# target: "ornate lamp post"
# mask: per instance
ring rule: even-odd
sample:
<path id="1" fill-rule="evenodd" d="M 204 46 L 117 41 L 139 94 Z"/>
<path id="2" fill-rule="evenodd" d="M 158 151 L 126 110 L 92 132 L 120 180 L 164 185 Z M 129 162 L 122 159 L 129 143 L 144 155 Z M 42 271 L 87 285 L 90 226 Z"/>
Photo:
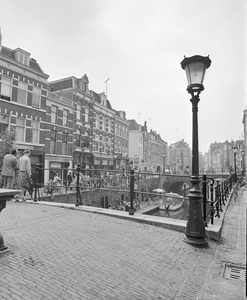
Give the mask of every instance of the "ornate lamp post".
<path id="1" fill-rule="evenodd" d="M 235 145 L 234 147 L 233 145 L 232 151 L 233 149 L 234 159 L 234 166 L 235 180 L 237 180 L 237 173 L 236 160 L 236 156 L 238 151 L 238 147 Z"/>
<path id="2" fill-rule="evenodd" d="M 243 161 L 242 166 L 243 170 L 242 171 L 242 175 L 245 176 L 245 153 L 244 148 L 241 152 L 242 156 L 242 163 Z"/>
<path id="3" fill-rule="evenodd" d="M 187 79 L 188 83 L 187 91 L 191 94 L 192 98 L 190 100 L 192 104 L 192 115 L 193 119 L 192 128 L 192 172 L 191 181 L 192 187 L 189 192 L 188 196 L 189 200 L 189 211 L 188 220 L 185 233 L 185 242 L 196 245 L 204 245 L 208 243 L 205 230 L 202 213 L 202 194 L 199 186 L 200 182 L 199 175 L 199 161 L 198 138 L 198 118 L 197 114 L 198 110 L 198 105 L 200 92 L 204 90 L 203 82 L 206 70 L 211 64 L 211 60 L 207 57 L 196 55 L 185 59 L 181 62 L 181 66 L 186 72 Z"/>

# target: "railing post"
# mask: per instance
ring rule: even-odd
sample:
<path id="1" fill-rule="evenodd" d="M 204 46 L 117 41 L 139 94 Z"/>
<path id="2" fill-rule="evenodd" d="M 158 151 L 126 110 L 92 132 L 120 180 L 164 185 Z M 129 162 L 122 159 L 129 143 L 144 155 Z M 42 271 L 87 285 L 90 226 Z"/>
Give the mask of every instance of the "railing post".
<path id="1" fill-rule="evenodd" d="M 76 173 L 77 178 L 76 189 L 76 202 L 75 206 L 79 206 L 80 202 L 80 185 L 79 187 L 80 183 L 80 164 L 77 164 Z"/>
<path id="2" fill-rule="evenodd" d="M 33 179 L 34 179 L 34 200 L 32 201 L 37 202 L 37 191 L 38 193 L 39 200 L 40 202 L 39 191 L 38 186 L 37 181 L 38 183 L 39 168 L 39 164 L 36 164 L 35 169 L 35 175 Z"/>
<path id="3" fill-rule="evenodd" d="M 221 184 L 221 195 L 222 203 L 225 207 L 225 184 L 224 180 Z"/>
<path id="4" fill-rule="evenodd" d="M 212 183 L 210 185 L 210 195 L 211 205 L 210 203 L 211 207 L 211 223 L 213 226 L 214 220 L 214 211 L 215 213 L 214 208 L 214 189 L 213 184 L 214 186 L 214 181 L 212 181 Z"/>
<path id="5" fill-rule="evenodd" d="M 134 215 L 133 203 L 134 193 L 134 169 L 131 169 L 130 172 L 130 204 L 129 215 Z"/>
<path id="6" fill-rule="evenodd" d="M 219 184 L 218 184 L 219 182 L 217 181 L 217 184 L 215 188 L 215 197 L 216 209 L 216 213 L 215 217 L 216 217 L 220 218 L 219 209 L 220 193 L 219 188 Z"/>
<path id="7" fill-rule="evenodd" d="M 204 226 L 207 227 L 206 214 L 206 203 L 207 199 L 206 194 L 206 190 L 207 182 L 206 184 L 207 176 L 205 175 L 203 175 L 202 191 L 203 197 L 203 212 Z"/>

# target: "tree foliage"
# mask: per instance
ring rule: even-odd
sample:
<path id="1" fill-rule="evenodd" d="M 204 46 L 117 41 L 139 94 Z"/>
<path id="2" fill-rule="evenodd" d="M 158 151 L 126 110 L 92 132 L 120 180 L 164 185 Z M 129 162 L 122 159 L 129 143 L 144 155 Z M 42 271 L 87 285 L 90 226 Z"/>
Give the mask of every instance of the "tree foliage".
<path id="1" fill-rule="evenodd" d="M 9 152 L 13 149 L 14 143 L 15 143 L 16 133 L 14 128 L 11 128 L 10 131 L 6 132 L 7 133 L 1 134 L 0 140 L 1 138 L 0 147 L 0 170 L 2 167 L 3 163 L 3 159 L 6 154 L 11 153 Z"/>

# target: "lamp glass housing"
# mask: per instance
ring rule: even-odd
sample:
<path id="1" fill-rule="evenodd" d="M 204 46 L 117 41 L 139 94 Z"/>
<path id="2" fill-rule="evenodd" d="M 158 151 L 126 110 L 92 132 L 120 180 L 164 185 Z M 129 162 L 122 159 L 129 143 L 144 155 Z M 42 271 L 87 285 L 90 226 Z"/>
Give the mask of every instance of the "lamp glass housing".
<path id="1" fill-rule="evenodd" d="M 231 148 L 233 149 L 233 153 L 236 154 L 237 154 L 238 150 L 238 148 L 236 147 Z"/>
<path id="2" fill-rule="evenodd" d="M 185 67 L 185 68 L 188 84 L 188 85 L 197 84 L 203 84 L 206 68 L 205 64 L 202 62 L 192 62 Z"/>

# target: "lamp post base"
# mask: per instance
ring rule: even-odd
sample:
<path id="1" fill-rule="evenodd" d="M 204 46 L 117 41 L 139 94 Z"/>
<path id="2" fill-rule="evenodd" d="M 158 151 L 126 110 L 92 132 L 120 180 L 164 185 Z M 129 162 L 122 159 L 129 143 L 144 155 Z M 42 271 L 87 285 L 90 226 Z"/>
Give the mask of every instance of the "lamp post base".
<path id="1" fill-rule="evenodd" d="M 208 244 L 208 240 L 205 237 L 197 238 L 186 236 L 184 238 L 184 242 L 186 242 L 186 243 L 198 246 L 202 245 L 206 245 Z"/>
<path id="2" fill-rule="evenodd" d="M 196 245 L 204 245 L 208 244 L 204 223 L 202 215 L 202 195 L 198 185 L 200 181 L 198 177 L 192 177 L 191 181 L 193 185 L 188 195 L 189 201 L 189 211 L 188 220 L 186 228 L 184 241 L 191 244 Z"/>

